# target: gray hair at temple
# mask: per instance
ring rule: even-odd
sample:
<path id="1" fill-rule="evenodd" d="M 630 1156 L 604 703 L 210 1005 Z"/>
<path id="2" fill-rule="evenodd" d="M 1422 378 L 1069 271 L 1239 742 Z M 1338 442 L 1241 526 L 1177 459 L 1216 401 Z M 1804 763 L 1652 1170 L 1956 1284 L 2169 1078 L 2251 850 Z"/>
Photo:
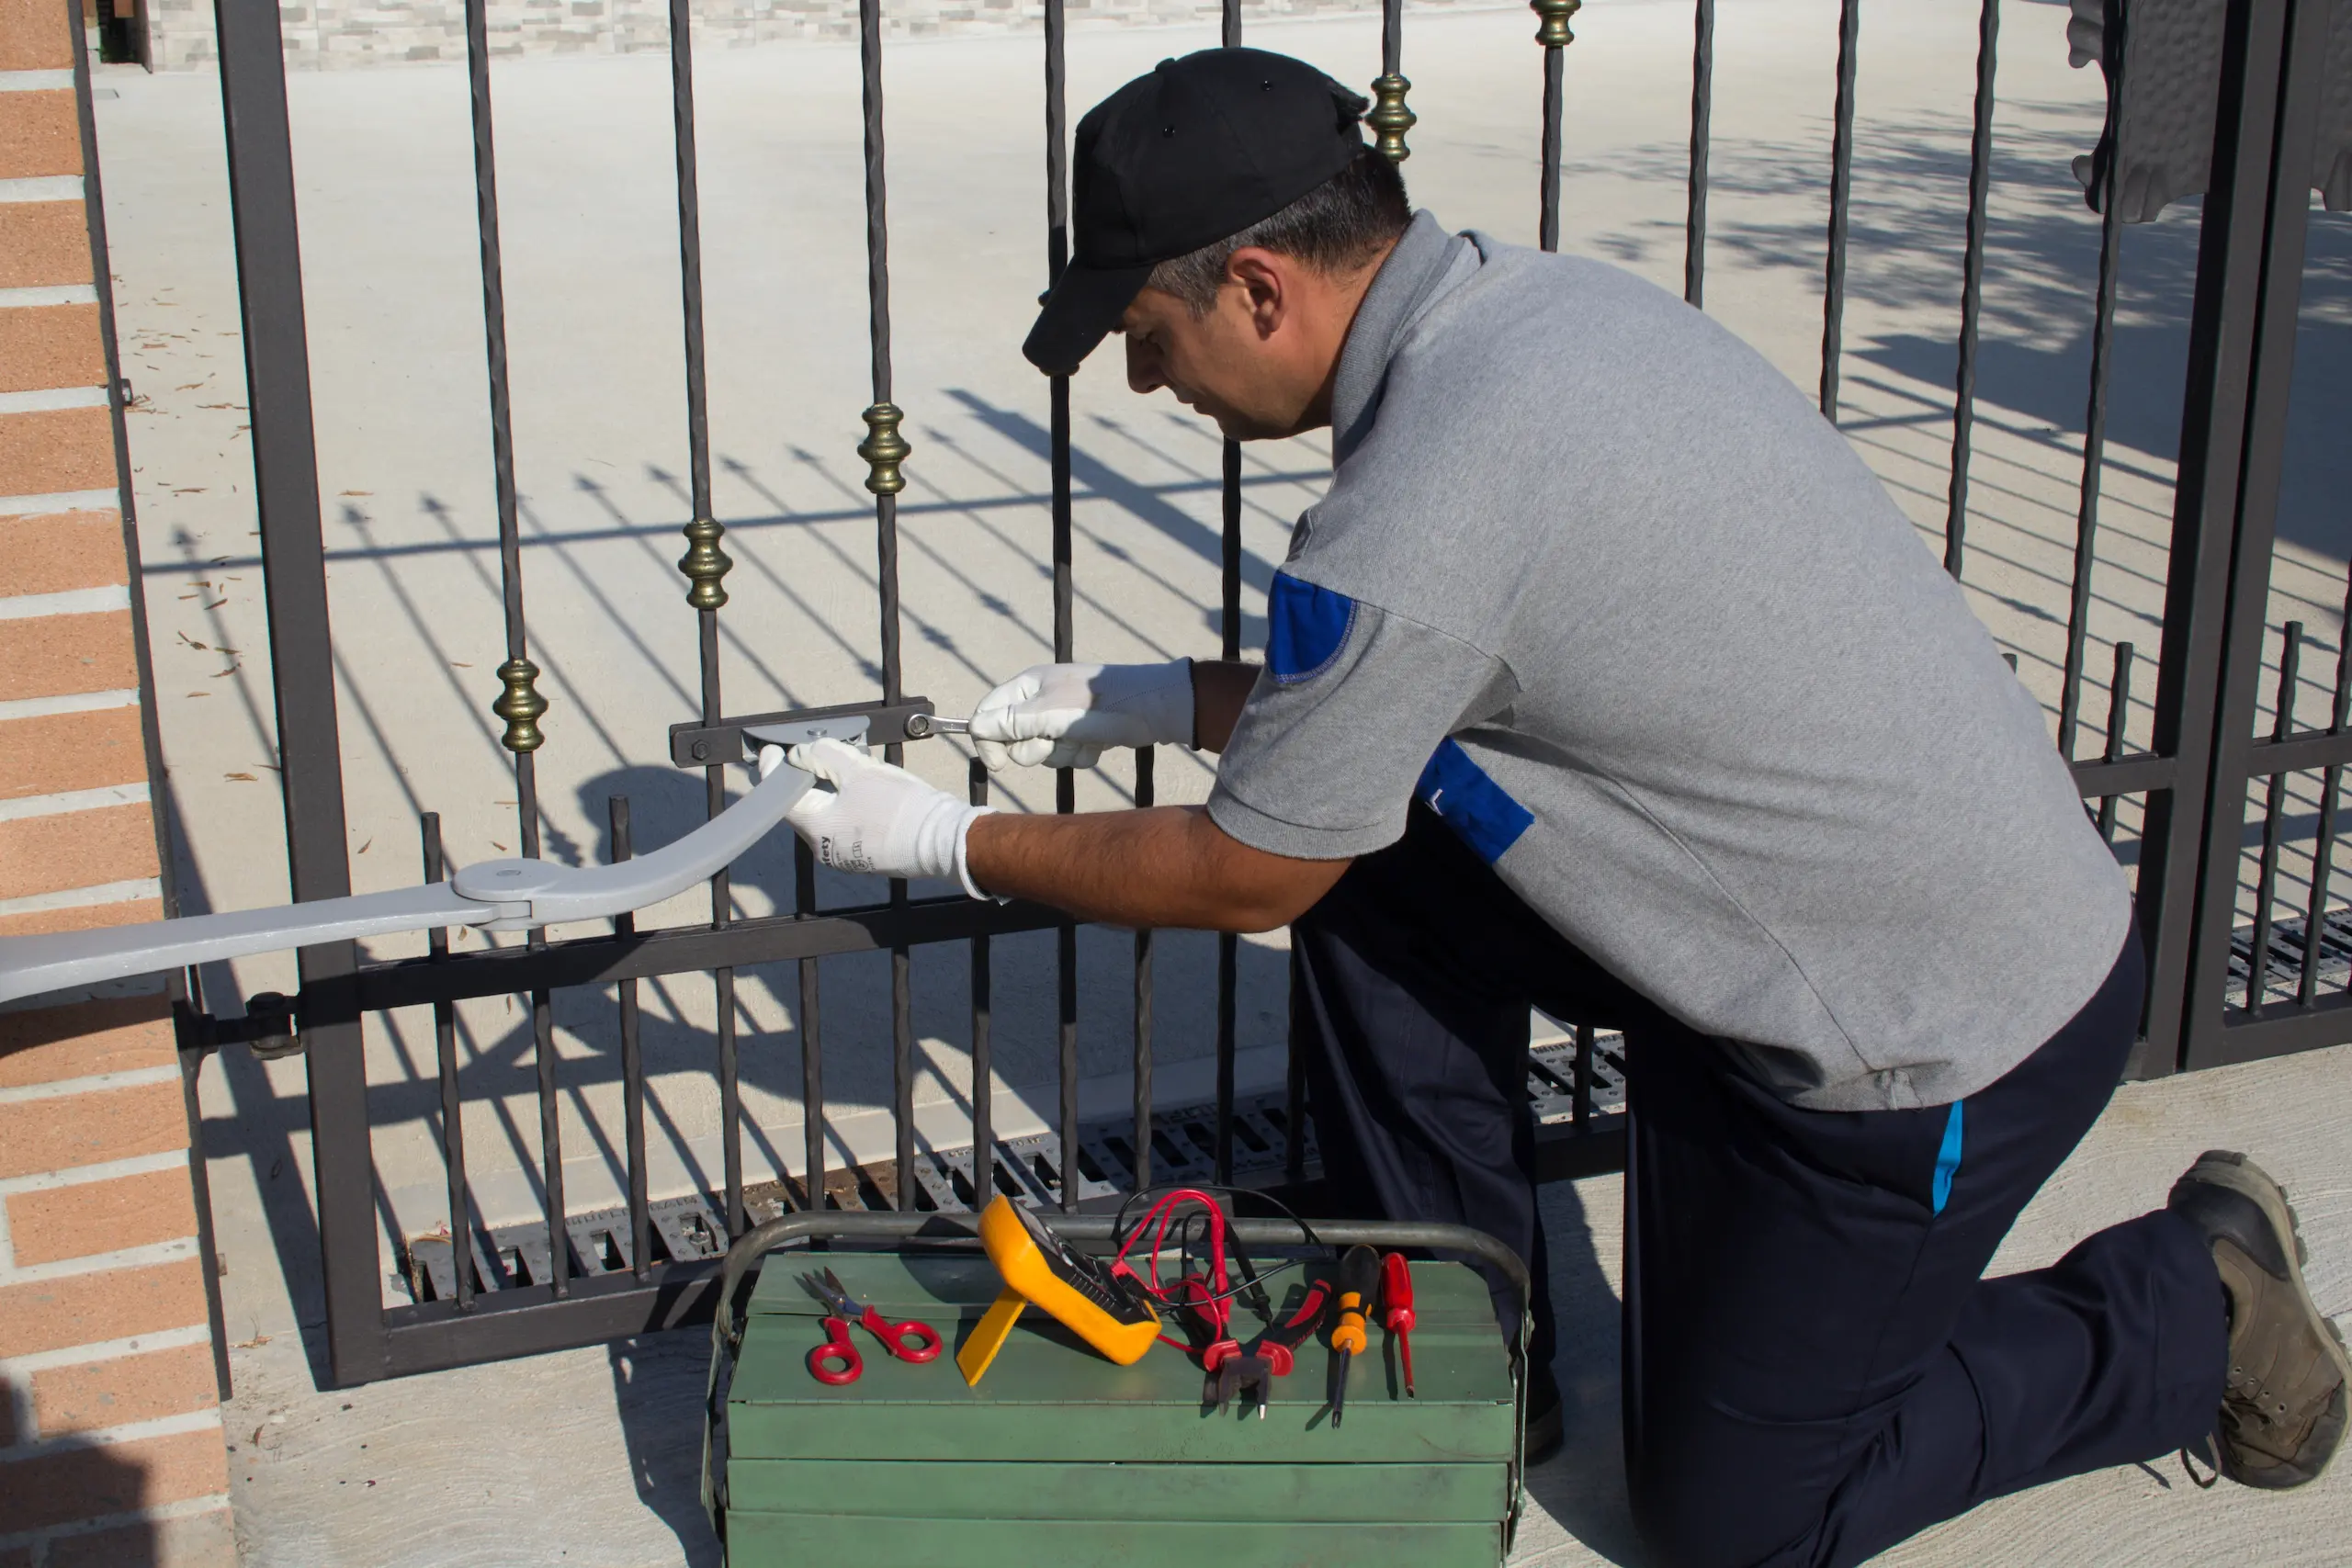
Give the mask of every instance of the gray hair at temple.
<path id="1" fill-rule="evenodd" d="M 1278 211 L 1231 236 L 1155 265 L 1147 286 L 1178 297 L 1196 319 L 1206 316 L 1214 305 L 1230 258 L 1238 250 L 1255 245 L 1295 258 L 1324 273 L 1341 274 L 1354 271 L 1399 237 L 1411 220 L 1411 209 L 1399 171 L 1386 157 L 1367 147 L 1344 170 Z"/>

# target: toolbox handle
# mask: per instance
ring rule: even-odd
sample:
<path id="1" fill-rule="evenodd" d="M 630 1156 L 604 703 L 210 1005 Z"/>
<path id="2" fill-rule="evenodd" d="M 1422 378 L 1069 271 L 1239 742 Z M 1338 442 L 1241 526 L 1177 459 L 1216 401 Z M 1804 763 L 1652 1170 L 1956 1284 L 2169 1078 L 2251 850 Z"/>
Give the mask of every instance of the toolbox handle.
<path id="1" fill-rule="evenodd" d="M 725 1400 L 721 1371 L 731 1371 L 749 1314 L 738 1309 L 747 1278 L 768 1254 L 796 1243 L 855 1238 L 901 1244 L 912 1242 L 978 1251 L 980 1247 L 978 1213 L 810 1212 L 788 1213 L 752 1226 L 730 1245 L 721 1269 L 712 1326 L 712 1359 L 707 1381 L 702 1484 L 702 1504 L 724 1540 L 725 1461 L 717 1440 L 724 1429 Z M 1343 1249 L 1356 1244 L 1385 1250 L 1419 1248 L 1463 1256 L 1498 1268 L 1526 1304 L 1532 1299 L 1527 1265 L 1512 1248 L 1486 1233 L 1462 1225 L 1398 1221 L 1313 1221 L 1313 1228 L 1288 1219 L 1235 1219 L 1228 1233 L 1245 1245 L 1265 1247 L 1317 1245 Z M 1114 1238 L 1115 1214 L 1062 1214 L 1048 1218 L 1049 1228 L 1071 1242 L 1109 1244 Z M 1521 1311 L 1519 1340 L 1509 1347 L 1520 1395 L 1518 1419 L 1523 1426 L 1527 1311 Z M 1518 1514 L 1519 1468 L 1513 1463 L 1511 1522 Z"/>

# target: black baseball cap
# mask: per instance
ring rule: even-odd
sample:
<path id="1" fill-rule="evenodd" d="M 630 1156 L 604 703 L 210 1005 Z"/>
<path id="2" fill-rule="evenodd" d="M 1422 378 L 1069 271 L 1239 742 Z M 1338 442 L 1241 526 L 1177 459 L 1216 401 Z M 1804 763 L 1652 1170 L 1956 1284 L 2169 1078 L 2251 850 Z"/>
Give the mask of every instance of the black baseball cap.
<path id="1" fill-rule="evenodd" d="M 1075 136 L 1073 254 L 1022 348 L 1025 357 L 1049 374 L 1071 372 L 1117 323 L 1157 265 L 1224 239 L 1272 216 L 1347 168 L 1365 145 L 1359 124 L 1368 101 L 1302 61 L 1260 50 L 1213 49 L 1161 62 L 1153 72 L 1125 85 L 1083 116 Z"/>

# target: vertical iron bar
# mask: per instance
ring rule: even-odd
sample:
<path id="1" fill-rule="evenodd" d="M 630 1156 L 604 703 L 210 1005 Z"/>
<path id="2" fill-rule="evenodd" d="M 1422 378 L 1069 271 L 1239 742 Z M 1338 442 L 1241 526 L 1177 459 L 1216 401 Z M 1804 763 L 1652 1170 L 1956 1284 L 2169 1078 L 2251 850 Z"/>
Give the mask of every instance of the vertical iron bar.
<path id="1" fill-rule="evenodd" d="M 2231 270 L 2243 262 L 2252 298 L 2222 339 L 2242 334 L 2245 358 L 2233 418 L 2213 423 L 2203 437 L 2229 456 L 2217 464 L 2209 450 L 2198 473 L 2195 430 L 2184 423 L 2180 489 L 2187 491 L 2193 474 L 2230 528 L 2222 604 L 2218 639 L 2217 706 L 2208 727 L 2211 773 L 2200 797 L 2195 946 L 2187 964 L 2183 1065 L 2194 1068 L 2230 1060 L 2226 1005 L 2236 889 L 2262 669 L 2308 219 L 2309 197 L 2330 9 L 2327 0 L 2235 0 L 2225 33 L 2219 133 L 2205 211 L 2230 215 Z M 2201 391 L 2199 321 L 2192 316 L 2189 384 L 2193 398 Z M 2225 468 L 2236 482 L 2225 492 L 2206 491 Z M 2176 549 L 2168 576 L 2181 575 L 2184 555 Z M 2200 243 L 2200 294 L 2206 254 Z"/>
<path id="2" fill-rule="evenodd" d="M 692 62 L 692 9 L 690 0 L 669 0 L 674 146 L 678 212 L 691 507 L 695 518 L 710 517 L 712 507 L 698 197 L 698 167 Z"/>
<path id="3" fill-rule="evenodd" d="M 1214 1134 L 1215 1180 L 1221 1185 L 1230 1185 L 1233 1174 L 1232 1151 L 1238 1070 L 1238 936 L 1230 931 L 1218 934 L 1216 1022 L 1216 1110 Z M 1231 662 L 1240 658 L 1241 536 L 1240 448 L 1238 443 L 1227 439 L 1223 447 L 1220 628 L 1222 659 Z M 1238 0 L 1227 0 L 1229 12 L 1238 10 Z M 1290 1107 L 1294 1118 L 1298 1107 Z"/>
<path id="4" fill-rule="evenodd" d="M 1307 1104 L 1304 1055 L 1295 1045 L 1300 1032 L 1296 1013 L 1306 988 L 1301 982 L 1299 954 L 1294 946 L 1288 966 L 1292 1049 L 1287 1052 L 1285 1077 L 1285 1125 L 1284 1179 L 1294 1188 L 1304 1179 L 1306 1155 L 1306 1122 L 1311 1111 Z"/>
<path id="5" fill-rule="evenodd" d="M 640 1280 L 650 1278 L 651 1241 L 645 1134 L 645 1083 L 641 1047 L 639 981 L 625 977 L 617 985 L 624 1095 L 625 1136 L 632 1270 Z M 612 863 L 618 864 L 633 858 L 630 801 L 625 795 L 608 796 Z M 624 913 L 615 918 L 614 930 L 617 938 L 635 934 L 634 913 Z"/>
<path id="6" fill-rule="evenodd" d="M 2305 931 L 2303 958 L 2298 986 L 2298 1002 L 2308 1008 L 2315 999 L 2320 959 L 2324 950 L 2327 901 L 2344 768 L 2339 762 L 2323 770 L 2323 791 Z M 2337 661 L 2327 728 L 2329 734 L 2342 735 L 2352 716 L 2352 570 L 2348 570 L 2345 612 L 2339 622 Z"/>
<path id="7" fill-rule="evenodd" d="M 825 1114 L 821 1067 L 820 963 L 811 957 L 798 961 L 798 1021 L 803 1073 L 804 1143 L 803 1190 L 808 1211 L 821 1212 L 826 1205 Z M 796 914 L 805 918 L 817 912 L 814 856 L 808 844 L 795 836 L 795 870 Z"/>
<path id="8" fill-rule="evenodd" d="M 1362 120 L 1366 129 L 1374 132 L 1374 149 L 1395 164 L 1400 164 L 1411 155 L 1405 137 L 1419 119 L 1406 103 L 1412 84 L 1401 74 L 1403 0 L 1383 0 L 1382 51 L 1383 70 L 1371 85 L 1373 103 Z"/>
<path id="9" fill-rule="evenodd" d="M 1712 73 L 1715 0 L 1695 0 L 1691 114 L 1686 222 L 1685 300 L 1693 307 L 1702 309 L 1711 149 Z"/>
<path id="10" fill-rule="evenodd" d="M 1069 377 L 1054 376 L 1049 382 L 1050 536 L 1054 659 L 1057 662 L 1070 661 L 1075 648 L 1072 569 L 1071 426 Z M 1066 1211 L 1077 1209 L 1080 1188 L 1078 1097 L 1077 938 L 1076 924 L 1066 921 L 1057 929 L 1058 1130 L 1062 1146 L 1061 1202 Z M 1069 188 L 1065 93 L 1066 82 L 1064 0 L 1046 0 L 1045 17 L 1048 206 L 1048 287 L 1058 283 L 1068 261 Z M 1066 815 L 1075 809 L 1074 773 L 1065 767 L 1056 773 L 1056 810 Z"/>
<path id="11" fill-rule="evenodd" d="M 1539 199 L 1539 247 L 1545 252 L 1557 252 L 1559 241 L 1564 70 L 1564 50 L 1559 44 L 1547 44 L 1544 50 L 1541 149 L 1541 185 Z"/>
<path id="12" fill-rule="evenodd" d="M 552 1039 L 551 992 L 543 988 L 529 993 L 542 1146 L 542 1166 L 550 1262 L 550 1283 L 556 1296 L 568 1295 L 571 1269 L 561 1149 L 560 1102 L 557 1074 L 557 1056 Z"/>
<path id="13" fill-rule="evenodd" d="M 1556 251 L 1558 245 L 1565 47 L 1575 40 L 1570 23 L 1582 0 L 1529 0 L 1540 20 L 1535 40 L 1544 49 L 1544 84 L 1542 115 L 1541 186 L 1539 201 L 1539 244 L 1544 251 Z"/>
<path id="14" fill-rule="evenodd" d="M 197 1233 L 195 1239 L 207 1300 L 207 1324 L 212 1342 L 212 1361 L 217 1398 L 226 1403 L 234 1393 L 220 1285 L 221 1263 L 213 1213 L 206 1153 L 201 1134 L 200 1077 L 209 1052 L 183 1049 L 176 1054 L 183 1093 L 183 1113 L 192 1135 L 187 1156 Z"/>
<path id="15" fill-rule="evenodd" d="M 903 695 L 897 496 L 904 482 L 897 468 L 909 450 L 898 429 L 903 414 L 893 402 L 880 0 L 860 0 L 860 31 L 866 219 L 872 402 L 865 415 L 870 434 L 859 449 L 871 467 L 866 487 L 876 497 L 876 559 L 883 702 L 897 704 Z M 910 953 L 905 946 L 891 949 L 891 970 L 895 1207 L 903 1211 L 917 1208 L 918 1185 L 913 1180 L 913 1057 Z M 888 895 L 892 906 L 903 906 L 909 897 L 904 880 L 891 879 Z M 885 759 L 895 764 L 903 761 L 902 745 L 885 746 Z"/>
<path id="16" fill-rule="evenodd" d="M 1215 1182 L 1229 1186 L 1233 1174 L 1233 1124 L 1236 1112 L 1238 1032 L 1238 935 L 1221 931 L 1216 941 L 1216 1116 L 1213 1133 Z M 1231 661 L 1240 659 L 1241 534 L 1241 453 L 1238 442 L 1227 437 L 1221 447 L 1221 545 L 1220 617 L 1221 660 Z M 1223 0 L 1221 10 L 1221 47 L 1239 48 L 1242 39 L 1240 0 Z"/>
<path id="17" fill-rule="evenodd" d="M 2127 640 L 2115 644 L 2109 692 L 2109 701 L 2102 760 L 2112 762 L 2121 756 L 2128 727 L 2132 679 L 2134 659 L 2134 645 Z M 2102 839 L 2112 842 L 2120 797 L 2110 794 L 2100 800 L 2097 821 Z"/>
<path id="18" fill-rule="evenodd" d="M 2141 927 L 2147 934 L 2147 973 L 2160 979 L 2148 997 L 2144 1073 L 2188 1067 L 2210 1016 L 2221 1014 L 2220 978 L 2226 979 L 2233 900 L 2221 900 L 2221 920 L 2207 919 L 2199 900 L 2211 795 L 2229 739 L 2220 723 L 2233 636 L 2230 580 L 2263 305 L 2263 250 L 2269 222 L 2269 165 L 2275 136 L 2285 0 L 2232 0 L 2225 23 L 2211 181 L 2197 225 L 2197 291 L 2189 310 L 2189 355 L 2180 418 L 2180 471 L 2173 488 L 2173 520 L 2150 750 L 2176 761 L 2171 789 L 2151 791 L 2141 839 Z"/>
<path id="19" fill-rule="evenodd" d="M 2321 961 L 2324 954 L 2328 913 L 2326 899 L 2331 877 L 2335 837 L 2337 831 L 2343 768 L 2341 763 L 2324 770 L 2322 800 L 2311 893 L 2307 913 L 2301 972 L 2298 978 L 2297 1001 L 2306 1008 L 2315 999 Z"/>
<path id="20" fill-rule="evenodd" d="M 216 7 L 219 62 L 274 691 L 290 888 L 298 901 L 347 896 L 350 885 L 300 250 L 278 8 L 268 0 L 220 0 Z M 384 1376 L 385 1346 L 365 1067 L 358 1019 L 316 987 L 323 999 L 302 1015 L 331 1376 L 340 1385 Z M 351 972 L 354 944 L 338 942 L 302 949 L 297 959 L 305 989 Z"/>
<path id="21" fill-rule="evenodd" d="M 1962 315 L 1955 388 L 1954 419 L 1944 565 L 1955 581 L 1962 575 L 1986 233 L 1993 152 L 1996 51 L 2000 0 L 1981 0 L 1978 61 L 1963 265 Z"/>
<path id="22" fill-rule="evenodd" d="M 141 561 L 135 493 L 126 416 L 128 384 L 122 374 L 88 48 L 83 28 L 69 25 L 75 79 L 77 136 L 82 157 L 83 214 L 87 229 L 92 287 L 96 299 L 109 421 L 114 441 L 115 490 L 126 560 L 135 566 Z M 147 608 L 143 592 L 128 594 L 131 648 L 137 688 L 142 694 L 140 716 L 142 755 L 149 779 L 160 782 L 167 777 L 162 747 Z M 165 919 L 181 914 L 175 874 L 172 813 L 158 808 L 149 813 L 157 856 L 160 903 Z M 208 1273 L 208 1293 L 218 1302 L 218 1274 Z M 209 1227 L 209 1210 L 199 1202 L 198 1221 Z M 189 1075 L 191 1095 L 201 1059 Z M 196 1167 L 199 1186 L 206 1182 L 199 1159 Z M 193 1148 L 198 1123 L 190 1122 Z M 143 41 L 139 51 L 140 63 L 146 63 Z M 224 1371 L 221 1399 L 228 1400 Z"/>
<path id="23" fill-rule="evenodd" d="M 1136 1188 L 1138 1191 L 1151 1184 L 1153 1121 L 1153 931 L 1140 928 L 1134 934 L 1135 959 L 1133 1005 L 1133 1105 Z M 1136 752 L 1135 803 L 1138 809 L 1154 805 L 1154 750 L 1146 746 Z"/>
<path id="24" fill-rule="evenodd" d="M 911 1021 L 910 953 L 907 948 L 898 947 L 891 950 L 891 989 L 893 1027 L 894 1207 L 904 1212 L 920 1208 L 921 1187 L 914 1178 L 913 1080 L 915 1068 Z"/>
<path id="25" fill-rule="evenodd" d="M 457 1307 L 462 1313 L 473 1310 L 475 1289 L 472 1269 L 472 1231 L 462 1126 L 462 1111 L 452 1003 L 441 1000 L 433 1005 L 442 1120 L 449 1229 Z M 420 818 L 424 881 L 437 884 L 445 879 L 446 868 L 440 814 L 427 811 Z M 428 932 L 428 954 L 435 961 L 446 960 L 450 948 L 447 928 L 435 928 Z"/>
<path id="26" fill-rule="evenodd" d="M 730 1239 L 749 1226 L 743 1194 L 741 1111 L 734 972 L 729 967 L 713 972 L 722 1127 L 722 1161 L 726 1221 Z M 727 897 L 723 883 L 714 889 L 715 897 L 723 900 Z"/>
<path id="27" fill-rule="evenodd" d="M 468 0 L 466 15 L 479 239 L 506 658 L 499 672 L 506 689 L 492 709 L 509 721 L 503 742 L 514 755 L 518 832 L 523 858 L 538 858 L 540 843 L 534 754 L 542 739 L 536 723 L 547 705 L 533 686 L 538 671 L 527 658 L 512 422 L 485 0 Z M 571 1264 L 565 1224 L 560 1118 L 549 992 L 540 988 L 529 994 L 542 1144 L 541 1157 L 553 1292 L 567 1295 Z M 528 933 L 530 946 L 544 946 L 543 929 Z"/>
<path id="28" fill-rule="evenodd" d="M 2100 184 L 2101 235 L 2074 565 L 2058 727 L 2059 752 L 2071 762 L 2077 735 L 2103 470 L 2111 356 L 2123 225 L 2118 203 L 2120 158 L 2110 157 Z M 2123 97 L 2130 85 L 2120 63 L 2127 56 L 2120 39 L 2110 40 L 2119 66 L 2110 85 L 2107 124 L 2112 145 L 2120 147 Z M 2129 27 L 2125 7 L 2113 7 L 2109 26 Z"/>
<path id="29" fill-rule="evenodd" d="M 1058 1174 L 1063 1209 L 1075 1212 L 1080 1193 L 1077 992 L 1077 931 L 1074 923 L 1057 927 L 1057 1032 L 1058 1130 L 1062 1146 L 1062 1166 Z"/>
<path id="30" fill-rule="evenodd" d="M 2265 814 L 2245 1006 L 2250 1011 L 2263 1004 L 2268 990 L 2268 949 L 2273 929 L 2273 910 L 2283 816 L 2290 774 L 2284 770 L 2269 774 L 2266 790 Z M 2299 621 L 2285 624 L 2275 705 L 2272 740 L 2285 740 L 2292 732 L 2303 624 Z"/>
<path id="31" fill-rule="evenodd" d="M 1835 424 L 1838 418 L 1852 167 L 1860 0 L 1841 0 L 1829 218 L 1826 246 L 1824 331 L 1819 405 L 1824 417 Z"/>
<path id="32" fill-rule="evenodd" d="M 974 1211 L 986 1207 L 996 1192 L 992 1118 L 992 981 L 990 939 L 983 933 L 970 942 L 973 1201 Z M 989 776 L 985 765 L 975 756 L 968 763 L 969 803 L 978 807 L 989 803 Z"/>
<path id="33" fill-rule="evenodd" d="M 701 709 L 705 724 L 718 724 L 723 713 L 718 611 L 728 598 L 720 582 L 729 563 L 718 547 L 724 531 L 713 516 L 698 193 L 698 162 L 693 84 L 692 13 L 689 0 L 670 0 L 669 16 L 691 520 L 686 533 L 696 547 L 680 563 L 695 583 L 687 599 L 696 609 Z M 726 967 L 712 973 L 721 1107 L 724 1201 L 729 1235 L 740 1235 L 749 1222 L 744 1210 L 739 1046 L 734 971 Z M 719 928 L 732 921 L 731 871 L 723 867 L 709 881 L 711 924 Z M 723 767 L 705 768 L 706 819 L 721 814 L 727 806 Z M 635 1012 L 634 994 L 623 1002 L 627 1012 Z"/>
<path id="34" fill-rule="evenodd" d="M 1580 1023 L 1576 1026 L 1572 1115 L 1574 1130 L 1579 1134 L 1589 1130 L 1596 1047 L 1595 1030 L 1590 1024 Z"/>
<path id="35" fill-rule="evenodd" d="M 467 0 L 467 29 L 479 243 L 506 660 L 499 673 L 509 688 L 492 710 L 510 719 L 505 743 L 514 755 L 518 820 L 524 856 L 536 859 L 539 852 L 533 752 L 541 741 L 535 724 L 546 705 L 530 687 L 538 671 L 528 665 L 512 423 L 510 378 L 503 305 L 503 272 L 485 0 Z"/>

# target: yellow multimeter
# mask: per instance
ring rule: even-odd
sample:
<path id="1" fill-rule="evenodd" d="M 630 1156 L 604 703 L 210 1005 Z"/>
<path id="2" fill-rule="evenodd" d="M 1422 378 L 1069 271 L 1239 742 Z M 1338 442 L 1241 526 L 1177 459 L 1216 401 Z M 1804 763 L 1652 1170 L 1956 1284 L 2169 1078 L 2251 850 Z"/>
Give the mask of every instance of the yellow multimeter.
<path id="1" fill-rule="evenodd" d="M 1076 1252 L 1029 1212 L 1000 1193 L 982 1214 L 978 1229 L 986 1251 L 1006 1285 L 956 1358 L 967 1384 L 976 1385 L 1009 1337 L 1026 1305 L 1034 1302 L 1117 1365 L 1132 1364 L 1147 1351 L 1159 1333 L 1160 1320 L 1139 1283 L 1130 1275 L 1114 1273 L 1105 1261 Z"/>

